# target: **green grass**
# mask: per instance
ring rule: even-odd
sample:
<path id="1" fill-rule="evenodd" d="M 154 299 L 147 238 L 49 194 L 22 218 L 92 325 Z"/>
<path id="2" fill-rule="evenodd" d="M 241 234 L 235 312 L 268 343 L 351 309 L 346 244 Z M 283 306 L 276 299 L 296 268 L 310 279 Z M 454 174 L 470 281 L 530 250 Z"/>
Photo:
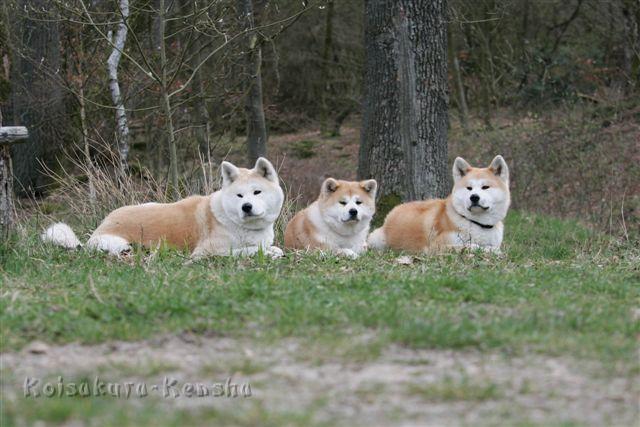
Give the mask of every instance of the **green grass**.
<path id="1" fill-rule="evenodd" d="M 514 213 L 508 219 L 503 257 L 473 253 L 455 253 L 436 256 L 420 256 L 410 267 L 393 262 L 397 254 L 369 253 L 355 261 L 317 255 L 291 255 L 281 260 L 214 258 L 184 267 L 185 254 L 165 250 L 149 261 L 140 253 L 127 263 L 99 254 L 45 247 L 34 236 L 0 247 L 2 292 L 0 300 L 1 351 L 18 350 L 33 339 L 59 344 L 73 341 L 96 343 L 112 339 L 139 340 L 158 333 L 184 331 L 273 339 L 291 336 L 330 341 L 373 330 L 378 343 L 392 343 L 421 348 L 458 348 L 495 349 L 508 352 L 532 351 L 625 362 L 631 362 L 640 325 L 632 314 L 640 295 L 637 249 L 620 246 L 571 222 Z"/>
<path id="2" fill-rule="evenodd" d="M 164 249 L 150 259 L 141 251 L 125 263 L 104 255 L 79 251 L 67 251 L 42 245 L 33 227 L 25 239 L 15 238 L 0 248 L 0 351 L 17 351 L 34 339 L 59 344 L 77 341 L 89 344 L 115 339 L 140 340 L 158 334 L 184 331 L 261 340 L 265 345 L 292 336 L 305 341 L 307 353 L 298 356 L 319 365 L 334 357 L 359 363 L 376 358 L 389 343 L 414 348 L 452 349 L 501 352 L 509 355 L 530 353 L 586 359 L 622 374 L 637 374 L 636 339 L 640 331 L 637 309 L 640 298 L 639 248 L 617 242 L 572 222 L 512 212 L 507 222 L 503 257 L 469 252 L 417 257 L 411 266 L 395 263 L 396 253 L 369 253 L 355 261 L 330 256 L 290 254 L 285 259 L 245 258 L 213 258 L 185 267 L 186 254 Z M 57 424 L 79 419 L 103 425 L 195 425 L 209 423 L 240 425 L 310 425 L 314 411 L 283 413 L 268 411 L 258 401 L 246 401 L 230 413 L 219 408 L 169 411 L 159 402 L 149 399 L 132 406 L 117 399 L 22 399 L 2 401 L 2 425 L 43 420 Z M 502 392 L 494 383 L 451 382 L 408 389 L 409 394 L 427 401 L 479 401 L 499 398 Z M 242 372 L 249 375 L 266 369 L 262 365 L 239 359 L 236 366 L 223 366 L 214 360 L 202 369 L 214 372 Z M 150 375 L 170 370 L 172 366 L 121 367 Z M 351 338 L 365 334 L 374 338 L 364 341 Z"/>

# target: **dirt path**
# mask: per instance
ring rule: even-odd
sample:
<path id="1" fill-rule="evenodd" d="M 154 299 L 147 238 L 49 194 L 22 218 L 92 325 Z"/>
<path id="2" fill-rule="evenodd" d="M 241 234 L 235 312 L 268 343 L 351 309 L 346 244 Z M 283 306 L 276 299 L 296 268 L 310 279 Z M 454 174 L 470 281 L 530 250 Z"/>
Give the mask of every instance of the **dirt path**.
<path id="1" fill-rule="evenodd" d="M 376 360 L 358 362 L 342 357 L 326 357 L 305 347 L 299 340 L 285 340 L 266 348 L 249 341 L 181 335 L 164 337 L 142 342 L 115 342 L 92 346 L 71 345 L 52 347 L 35 343 L 18 353 L 2 353 L 2 394 L 8 399 L 23 399 L 24 377 L 47 378 L 55 383 L 59 374 L 68 382 L 78 378 L 93 378 L 97 375 L 105 381 L 123 383 L 127 381 L 162 384 L 165 377 L 179 381 L 172 390 L 180 391 L 185 382 L 209 384 L 224 382 L 230 375 L 237 384 L 250 383 L 252 397 L 233 399 L 219 398 L 216 402 L 218 409 L 231 411 L 258 404 L 270 412 L 312 412 L 314 421 L 352 425 L 459 425 L 574 422 L 583 425 L 634 425 L 638 420 L 639 378 L 603 377 L 592 367 L 568 359 L 531 356 L 506 359 L 503 355 L 455 351 L 411 350 L 394 346 L 386 348 Z M 196 409 L 210 404 L 210 398 L 181 398 L 166 398 L 167 405 Z"/>

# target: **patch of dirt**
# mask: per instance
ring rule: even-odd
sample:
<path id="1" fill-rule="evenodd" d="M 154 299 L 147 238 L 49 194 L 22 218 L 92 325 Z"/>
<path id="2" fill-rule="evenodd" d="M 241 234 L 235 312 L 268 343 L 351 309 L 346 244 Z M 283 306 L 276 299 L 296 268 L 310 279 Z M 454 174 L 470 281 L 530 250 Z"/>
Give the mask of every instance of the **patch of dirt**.
<path id="1" fill-rule="evenodd" d="M 217 398 L 215 405 L 219 410 L 242 410 L 257 404 L 267 412 L 311 412 L 315 421 L 344 425 L 468 425 L 526 422 L 545 424 L 572 421 L 583 425 L 635 425 L 638 420 L 639 377 L 603 377 L 596 367 L 569 359 L 534 355 L 508 358 L 500 354 L 489 354 L 472 351 L 414 350 L 393 346 L 386 348 L 378 358 L 364 362 L 329 356 L 318 359 L 299 340 L 287 339 L 266 347 L 254 342 L 227 338 L 181 335 L 163 337 L 141 342 L 113 342 L 92 346 L 73 344 L 54 347 L 36 343 L 19 352 L 2 354 L 2 395 L 7 399 L 23 399 L 24 377 L 47 378 L 55 383 L 59 375 L 68 381 L 99 376 L 103 381 L 162 383 L 164 377 L 176 378 L 178 390 L 185 382 L 210 384 L 223 382 L 231 375 L 234 383 L 251 383 L 251 397 L 242 399 Z M 196 409 L 211 405 L 211 398 L 180 398 L 167 398 L 167 405 Z"/>
<path id="2" fill-rule="evenodd" d="M 299 197 L 300 205 L 306 205 L 316 199 L 319 193 L 321 184 L 326 177 L 349 180 L 355 180 L 357 173 L 357 162 L 360 139 L 360 133 L 358 129 L 350 127 L 343 127 L 339 137 L 324 137 L 317 131 L 312 131 L 283 135 L 275 135 L 270 138 L 268 146 L 268 155 L 278 169 L 281 179 L 286 184 L 288 193 L 294 197 Z M 296 148 L 303 142 L 309 147 L 302 157 Z"/>

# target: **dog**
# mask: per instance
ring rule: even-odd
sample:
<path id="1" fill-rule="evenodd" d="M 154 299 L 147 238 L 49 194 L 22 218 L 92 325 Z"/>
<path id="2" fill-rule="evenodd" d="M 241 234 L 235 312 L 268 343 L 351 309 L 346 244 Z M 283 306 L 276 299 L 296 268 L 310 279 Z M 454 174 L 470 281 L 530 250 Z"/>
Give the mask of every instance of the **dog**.
<path id="1" fill-rule="evenodd" d="M 261 249 L 269 256 L 278 257 L 284 255 L 281 249 L 273 245 L 274 237 L 274 223 L 280 213 L 284 199 L 278 176 L 272 164 L 262 157 L 257 160 L 253 169 L 239 168 L 224 160 L 221 165 L 222 184 L 221 189 L 208 196 L 192 196 L 174 203 L 149 203 L 122 207 L 111 212 L 92 234 L 87 242 L 87 248 L 101 250 L 113 255 L 119 255 L 130 251 L 132 242 L 148 247 L 152 247 L 164 242 L 173 248 L 188 249 L 193 260 L 210 255 L 253 255 Z M 41 236 L 42 240 L 68 248 L 82 246 L 72 229 L 64 223 L 58 223 L 49 227 Z"/>
<path id="2" fill-rule="evenodd" d="M 294 249 L 318 249 L 325 250 L 356 259 L 366 248 L 366 240 L 371 219 L 375 212 L 375 197 L 378 183 L 373 179 L 357 182 L 338 180 L 329 177 L 322 183 L 319 198 L 302 211 L 298 212 L 288 224 L 285 231 L 285 248 Z"/>
<path id="3" fill-rule="evenodd" d="M 503 237 L 503 222 L 510 204 L 509 175 L 508 167 L 502 156 L 497 155 L 487 168 L 473 168 L 461 157 L 456 158 L 453 167 L 454 184 L 452 193 L 448 198 L 405 203 L 393 208 L 385 219 L 383 226 L 372 232 L 368 239 L 369 246 L 373 249 L 382 249 L 387 248 L 417 252 L 441 251 L 450 248 L 458 249 L 463 248 L 480 249 L 492 252 L 499 252 Z"/>

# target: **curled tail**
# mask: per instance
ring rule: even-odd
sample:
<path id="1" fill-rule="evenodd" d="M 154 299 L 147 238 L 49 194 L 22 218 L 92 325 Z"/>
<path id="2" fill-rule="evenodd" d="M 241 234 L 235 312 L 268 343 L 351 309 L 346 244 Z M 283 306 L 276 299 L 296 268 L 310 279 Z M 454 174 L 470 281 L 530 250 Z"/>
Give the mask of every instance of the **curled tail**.
<path id="1" fill-rule="evenodd" d="M 55 223 L 50 226 L 40 235 L 43 242 L 51 243 L 68 249 L 75 249 L 83 246 L 73 231 L 66 223 Z"/>
<path id="2" fill-rule="evenodd" d="M 372 232 L 368 237 L 367 241 L 369 249 L 381 250 L 387 247 L 386 243 L 386 239 L 383 227 L 380 227 Z"/>

